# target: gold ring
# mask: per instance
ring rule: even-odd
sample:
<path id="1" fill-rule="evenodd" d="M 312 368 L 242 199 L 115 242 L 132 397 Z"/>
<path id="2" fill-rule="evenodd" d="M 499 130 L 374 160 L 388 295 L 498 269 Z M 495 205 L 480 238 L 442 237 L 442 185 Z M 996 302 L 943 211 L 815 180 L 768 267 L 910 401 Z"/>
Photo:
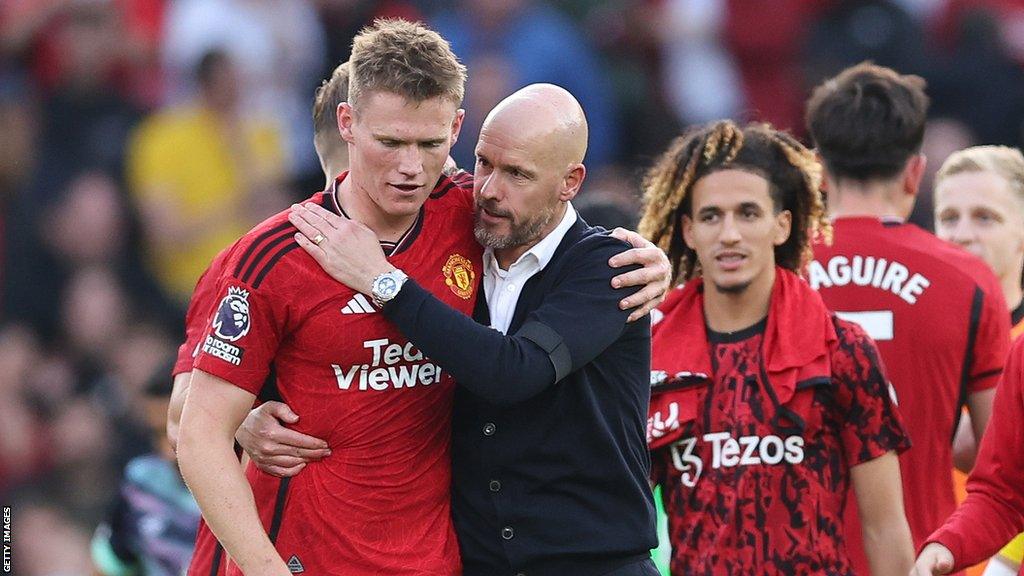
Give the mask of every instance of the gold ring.
<path id="1" fill-rule="evenodd" d="M 319 233 L 312 239 L 313 243 L 318 246 L 325 240 L 325 236 L 323 234 Z"/>

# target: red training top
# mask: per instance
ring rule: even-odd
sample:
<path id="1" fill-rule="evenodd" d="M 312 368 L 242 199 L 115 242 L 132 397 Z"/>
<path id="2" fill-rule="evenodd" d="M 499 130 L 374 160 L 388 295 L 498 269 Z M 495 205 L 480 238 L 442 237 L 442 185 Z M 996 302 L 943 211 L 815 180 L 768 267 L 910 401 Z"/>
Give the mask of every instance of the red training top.
<path id="1" fill-rule="evenodd" d="M 731 335 L 708 331 L 703 314 L 703 282 L 698 279 L 673 292 L 659 310 L 665 315 L 653 328 L 652 359 L 652 393 L 648 439 L 653 452 L 652 479 L 662 485 L 673 551 L 671 565 L 673 574 L 853 574 L 845 544 L 842 516 L 852 467 L 909 445 L 873 342 L 854 324 L 834 318 L 807 284 L 793 273 L 778 268 L 767 320 Z"/>

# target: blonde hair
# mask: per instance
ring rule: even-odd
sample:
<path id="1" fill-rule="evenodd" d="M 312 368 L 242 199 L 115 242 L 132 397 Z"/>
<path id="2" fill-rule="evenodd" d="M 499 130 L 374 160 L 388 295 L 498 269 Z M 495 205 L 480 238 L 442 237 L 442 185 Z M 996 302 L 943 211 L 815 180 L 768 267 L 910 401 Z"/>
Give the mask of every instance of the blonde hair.
<path id="1" fill-rule="evenodd" d="M 938 189 L 939 185 L 945 178 L 962 173 L 981 172 L 991 172 L 1006 180 L 1010 189 L 1024 207 L 1024 155 L 1016 148 L 1001 146 L 988 145 L 967 148 L 953 153 L 945 161 L 936 175 L 934 189 Z"/>
<path id="2" fill-rule="evenodd" d="M 831 226 L 827 218 L 820 188 L 821 168 L 813 153 L 788 134 L 774 129 L 766 124 L 750 124 L 741 128 L 731 121 L 720 121 L 685 134 L 677 138 L 649 171 L 644 182 L 644 208 L 638 231 L 666 252 L 672 265 L 673 282 L 689 280 L 700 273 L 696 252 L 685 244 L 679 226 L 682 215 L 688 215 L 692 208 L 691 191 L 699 179 L 719 170 L 736 169 L 752 171 L 768 180 L 771 197 L 777 211 L 788 210 L 792 213 L 793 223 L 789 238 L 775 249 L 776 264 L 800 274 L 812 258 L 812 242 L 819 237 L 831 241 Z"/>
<path id="3" fill-rule="evenodd" d="M 348 102 L 355 109 L 364 93 L 380 91 L 399 95 L 414 103 L 440 97 L 459 105 L 463 101 L 466 69 L 451 50 L 448 42 L 437 33 L 420 24 L 398 19 L 378 19 L 370 26 L 365 28 L 354 38 L 352 52 L 349 60 L 350 72 Z"/>
<path id="4" fill-rule="evenodd" d="M 330 78 L 322 82 L 315 92 L 312 114 L 315 134 L 331 135 L 339 139 L 336 112 L 339 104 L 347 100 L 349 89 L 349 65 L 347 61 L 338 65 L 334 70 Z"/>

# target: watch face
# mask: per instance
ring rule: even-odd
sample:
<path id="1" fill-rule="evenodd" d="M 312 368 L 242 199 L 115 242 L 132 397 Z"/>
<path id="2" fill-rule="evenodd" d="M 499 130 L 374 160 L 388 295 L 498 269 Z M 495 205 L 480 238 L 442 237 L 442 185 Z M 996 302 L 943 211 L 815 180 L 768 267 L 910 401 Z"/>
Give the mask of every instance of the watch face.
<path id="1" fill-rule="evenodd" d="M 396 290 L 397 284 L 393 278 L 389 276 L 384 276 L 386 277 L 381 278 L 378 285 L 378 290 L 382 296 L 386 297 L 391 295 Z"/>

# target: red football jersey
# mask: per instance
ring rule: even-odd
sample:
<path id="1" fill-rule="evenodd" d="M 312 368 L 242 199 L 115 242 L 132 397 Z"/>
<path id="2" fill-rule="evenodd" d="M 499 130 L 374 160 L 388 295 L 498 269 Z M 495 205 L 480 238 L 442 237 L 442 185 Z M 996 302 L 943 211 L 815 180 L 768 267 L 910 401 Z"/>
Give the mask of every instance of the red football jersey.
<path id="1" fill-rule="evenodd" d="M 979 259 L 913 225 L 869 217 L 836 219 L 833 245 L 815 245 L 814 260 L 808 269 L 810 285 L 819 290 L 826 304 L 840 316 L 859 323 L 876 342 L 896 392 L 913 447 L 900 457 L 905 509 L 916 547 L 956 508 L 952 475 L 952 441 L 960 409 L 968 394 L 994 387 L 1002 368 L 1009 341 L 1009 321 L 998 281 L 988 267 Z M 868 573 L 855 506 L 848 506 L 848 535 L 857 573 Z"/>
<path id="2" fill-rule="evenodd" d="M 218 289 L 220 301 L 194 366 L 257 395 L 273 363 L 280 395 L 301 417 L 296 430 L 328 441 L 333 455 L 309 465 L 294 478 L 282 480 L 249 467 L 247 473 L 265 529 L 293 572 L 346 575 L 379 574 L 426 575 L 458 573 L 461 569 L 457 543 L 450 517 L 450 426 L 454 380 L 415 347 L 371 305 L 368 298 L 331 279 L 294 241 L 295 230 L 283 212 L 259 225 L 237 243 L 226 260 Z M 398 244 L 388 260 L 448 304 L 468 314 L 472 310 L 477 291 L 482 252 L 473 235 L 471 190 L 442 176 L 409 233 Z M 335 190 L 310 199 L 340 214 Z M 227 574 L 240 572 L 232 563 Z"/>
<path id="3" fill-rule="evenodd" d="M 909 445 L 874 346 L 859 327 L 846 321 L 830 319 L 822 304 L 796 300 L 789 308 L 805 318 L 786 317 L 785 309 L 774 304 L 768 320 L 745 330 L 726 335 L 705 331 L 700 297 L 694 305 L 684 289 L 673 291 L 659 310 L 664 316 L 652 329 L 652 391 L 648 439 L 652 452 L 652 480 L 662 486 L 672 548 L 672 574 L 820 574 L 853 575 L 845 543 L 842 515 L 852 467 Z M 708 364 L 695 360 L 694 348 L 707 347 Z M 812 333 L 816 342 L 798 342 L 804 333 Z"/>

